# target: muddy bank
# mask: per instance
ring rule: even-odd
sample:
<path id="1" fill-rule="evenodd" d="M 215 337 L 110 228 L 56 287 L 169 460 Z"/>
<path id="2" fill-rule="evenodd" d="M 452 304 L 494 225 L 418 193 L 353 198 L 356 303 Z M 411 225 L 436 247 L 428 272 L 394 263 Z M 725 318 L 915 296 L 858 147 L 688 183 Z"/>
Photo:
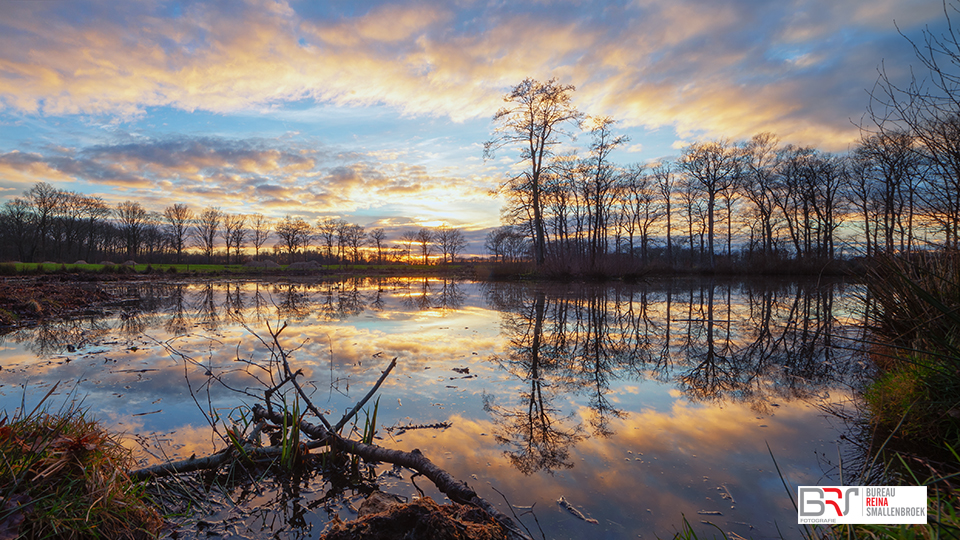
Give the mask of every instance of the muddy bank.
<path id="1" fill-rule="evenodd" d="M 0 328 L 33 324 L 44 319 L 69 317 L 82 314 L 115 300 L 113 296 L 94 282 L 76 281 L 44 276 L 46 277 L 10 278 L 0 281 Z"/>

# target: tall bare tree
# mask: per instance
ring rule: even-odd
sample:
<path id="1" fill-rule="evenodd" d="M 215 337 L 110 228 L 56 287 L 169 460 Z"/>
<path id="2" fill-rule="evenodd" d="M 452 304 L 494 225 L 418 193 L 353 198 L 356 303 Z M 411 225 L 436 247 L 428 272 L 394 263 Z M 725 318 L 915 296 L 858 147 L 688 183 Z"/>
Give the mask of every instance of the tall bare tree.
<path id="1" fill-rule="evenodd" d="M 45 182 L 39 182 L 25 193 L 25 198 L 32 206 L 31 210 L 34 216 L 33 223 L 34 239 L 26 262 L 32 262 L 39 251 L 40 257 L 46 257 L 47 243 L 55 218 L 64 195 L 62 191 Z"/>
<path id="2" fill-rule="evenodd" d="M 669 162 L 664 161 L 652 167 L 651 173 L 658 189 L 664 208 L 664 212 L 666 219 L 665 236 L 666 234 L 666 257 L 669 262 L 673 263 L 672 224 L 672 215 L 671 210 L 672 200 L 675 188 L 675 177 Z"/>
<path id="3" fill-rule="evenodd" d="M 178 264 L 182 262 L 182 254 L 185 248 L 190 228 L 190 223 L 193 218 L 193 212 L 184 204 L 178 203 L 164 209 L 164 217 L 167 223 L 168 233 L 171 239 L 171 247 L 176 253 Z"/>
<path id="4" fill-rule="evenodd" d="M 923 29 L 921 40 L 909 42 L 920 65 L 911 69 L 909 79 L 898 81 L 891 77 L 881 68 L 880 77 L 872 92 L 868 113 L 874 125 L 864 129 L 878 133 L 903 132 L 913 137 L 917 147 L 921 148 L 933 171 L 928 176 L 931 199 L 936 201 L 934 213 L 943 228 L 945 248 L 960 249 L 960 72 L 956 69 L 960 61 L 960 32 L 954 24 L 952 15 L 958 12 L 958 5 L 944 0 L 943 7 L 946 28 L 940 34 L 929 28 Z"/>
<path id="5" fill-rule="evenodd" d="M 432 244 L 434 240 L 434 233 L 429 228 L 423 227 L 416 232 L 415 237 L 415 241 L 420 247 L 420 251 L 422 258 L 422 264 L 427 265 L 428 263 L 428 258 L 432 250 Z"/>
<path id="6" fill-rule="evenodd" d="M 409 262 L 413 260 L 413 246 L 417 240 L 417 231 L 406 231 L 401 234 L 399 241 L 402 247 L 401 250 L 404 256 L 407 260 Z"/>
<path id="7" fill-rule="evenodd" d="M 360 263 L 361 257 L 361 247 L 363 246 L 366 235 L 364 227 L 357 224 L 351 224 L 346 227 L 345 232 L 346 239 L 345 240 L 346 246 L 350 248 L 351 257 L 354 264 Z"/>
<path id="8" fill-rule="evenodd" d="M 527 77 L 502 98 L 508 105 L 500 109 L 494 116 L 495 136 L 484 145 L 484 158 L 492 158 L 496 150 L 505 146 L 515 146 L 520 148 L 520 161 L 526 164 L 526 171 L 505 181 L 502 186 L 514 199 L 514 205 L 527 208 L 531 217 L 531 226 L 535 263 L 539 267 L 544 264 L 546 253 L 546 237 L 543 200 L 543 189 L 544 173 L 555 148 L 560 142 L 565 124 L 579 125 L 583 116 L 572 103 L 571 98 L 575 86 L 560 84 L 555 78 L 543 83 Z"/>
<path id="9" fill-rule="evenodd" d="M 326 257 L 332 262 L 334 257 L 333 248 L 337 240 L 338 232 L 342 229 L 343 221 L 333 218 L 325 218 L 317 222 L 316 227 L 317 235 L 324 245 L 326 253 Z"/>
<path id="10" fill-rule="evenodd" d="M 260 213 L 256 213 L 250 217 L 251 227 L 251 241 L 254 247 L 255 253 L 254 259 L 259 261 L 259 252 L 261 248 L 268 240 L 271 227 L 268 219 Z"/>
<path id="11" fill-rule="evenodd" d="M 375 228 L 367 235 L 371 244 L 377 251 L 377 260 L 378 264 L 383 264 L 383 247 L 386 236 L 386 231 L 382 228 Z"/>
<path id="12" fill-rule="evenodd" d="M 454 262 L 457 254 L 462 252 L 467 244 L 466 240 L 463 234 L 459 229 L 452 228 L 444 224 L 437 229 L 435 237 L 442 253 L 443 262 Z"/>
<path id="13" fill-rule="evenodd" d="M 223 218 L 223 213 L 217 207 L 207 207 L 198 216 L 192 230 L 195 243 L 195 245 L 201 249 L 206 257 L 208 264 L 212 264 L 217 235 Z"/>
<path id="14" fill-rule="evenodd" d="M 718 195 L 732 186 L 739 176 L 742 164 L 737 148 L 724 138 L 717 141 L 695 143 L 685 148 L 677 164 L 695 183 L 707 198 L 707 222 L 708 263 L 712 269 L 715 265 L 714 237 L 716 200 Z"/>
<path id="15" fill-rule="evenodd" d="M 247 237 L 247 230 L 245 229 L 246 217 L 242 215 L 228 214 L 224 216 L 223 225 L 221 232 L 226 248 L 227 264 L 230 265 L 230 251 L 232 246 L 235 253 L 235 259 L 239 264 L 240 260 L 240 250 Z"/>
<path id="16" fill-rule="evenodd" d="M 592 138 L 589 155 L 583 162 L 587 173 L 583 187 L 584 197 L 587 201 L 590 224 L 589 246 L 591 264 L 595 264 L 599 256 L 607 251 L 608 225 L 608 213 L 613 202 L 618 176 L 616 168 L 610 160 L 610 155 L 613 150 L 629 141 L 629 137 L 613 134 L 612 128 L 616 121 L 609 117 L 588 118 L 590 134 Z"/>
<path id="17" fill-rule="evenodd" d="M 139 253 L 143 239 L 143 234 L 147 218 L 147 212 L 139 202 L 129 201 L 125 201 L 117 204 L 116 215 L 124 242 L 128 260 L 135 260 Z"/>
<path id="18" fill-rule="evenodd" d="M 779 140 L 773 133 L 765 132 L 756 135 L 744 145 L 743 160 L 745 173 L 741 176 L 738 186 L 740 190 L 753 206 L 759 219 L 759 226 L 761 233 L 761 243 L 764 256 L 769 259 L 772 255 L 774 243 L 775 177 L 778 165 L 778 150 Z"/>
<path id="19" fill-rule="evenodd" d="M 288 263 L 294 262 L 294 255 L 300 247 L 305 247 L 309 242 L 311 234 L 311 226 L 301 218 L 297 217 L 295 218 L 288 215 L 276 224 L 275 233 L 279 237 L 282 247 L 287 248 L 288 258 Z"/>

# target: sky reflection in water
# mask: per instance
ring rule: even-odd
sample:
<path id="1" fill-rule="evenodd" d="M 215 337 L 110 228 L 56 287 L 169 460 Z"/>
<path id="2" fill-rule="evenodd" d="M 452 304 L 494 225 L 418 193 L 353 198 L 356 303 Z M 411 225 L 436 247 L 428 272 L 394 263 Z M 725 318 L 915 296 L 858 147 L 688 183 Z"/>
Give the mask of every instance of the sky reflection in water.
<path id="1" fill-rule="evenodd" d="M 857 332 L 857 303 L 851 287 L 760 283 L 663 282 L 632 286 L 562 286 L 460 283 L 433 279 L 384 279 L 322 283 L 206 282 L 123 284 L 116 288 L 132 300 L 107 317 L 51 323 L 6 334 L 0 343 L 0 404 L 8 411 L 18 406 L 25 393 L 29 406 L 59 380 L 59 405 L 71 391 L 97 417 L 127 434 L 145 461 L 155 460 L 133 440 L 149 441 L 150 451 L 174 457 L 206 454 L 217 445 L 202 411 L 225 415 L 254 400 L 233 390 L 263 391 L 247 361 L 265 361 L 269 353 L 257 337 L 287 321 L 280 341 L 310 384 L 314 402 L 335 420 L 367 391 L 393 356 L 399 363 L 380 391 L 380 427 L 451 422 L 447 430 L 380 431 L 382 445 L 407 450 L 417 448 L 494 503 L 503 503 L 497 489 L 518 506 L 533 506 L 547 537 L 649 538 L 671 536 L 684 515 L 694 524 L 708 520 L 738 534 L 760 538 L 796 531 L 796 515 L 767 450 L 768 443 L 781 469 L 794 484 L 822 483 L 838 451 L 839 423 L 824 415 L 817 405 L 846 400 L 848 382 L 862 370 L 862 363 L 832 346 L 839 337 Z M 283 528 L 282 538 L 314 537 L 332 512 L 352 518 L 348 508 L 298 510 L 281 526 L 246 516 L 224 532 L 253 537 L 262 527 Z M 583 522 L 555 504 L 561 495 L 600 523 Z M 417 493 L 408 482 L 384 482 L 393 491 L 409 497 Z M 315 481 L 302 500 L 321 498 L 323 484 Z M 266 493 L 247 502 L 264 505 L 283 496 Z M 210 373 L 234 390 L 210 380 Z"/>

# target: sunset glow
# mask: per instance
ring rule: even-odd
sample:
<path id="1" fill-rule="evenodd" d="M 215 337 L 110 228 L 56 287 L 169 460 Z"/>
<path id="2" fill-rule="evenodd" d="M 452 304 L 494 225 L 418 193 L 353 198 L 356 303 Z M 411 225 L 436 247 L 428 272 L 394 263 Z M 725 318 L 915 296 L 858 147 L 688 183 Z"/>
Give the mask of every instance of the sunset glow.
<path id="1" fill-rule="evenodd" d="M 942 24 L 942 4 L 928 0 L 766 2 L 685 0 L 578 5 L 566 2 L 449 5 L 444 2 L 362 3 L 249 0 L 243 3 L 169 2 L 128 3 L 66 2 L 2 2 L 0 14 L 0 198 L 8 201 L 39 181 L 72 191 L 101 195 L 110 205 L 130 198 L 157 212 L 174 203 L 219 207 L 225 212 L 299 216 L 309 221 L 330 216 L 391 231 L 445 222 L 468 231 L 472 243 L 498 223 L 500 200 L 491 194 L 518 159 L 511 151 L 484 162 L 481 150 L 505 91 L 527 76 L 576 85 L 575 105 L 588 115 L 613 117 L 630 140 L 615 156 L 620 163 L 645 162 L 676 154 L 688 142 L 711 137 L 747 138 L 760 131 L 776 132 L 786 143 L 810 144 L 829 151 L 846 151 L 860 135 L 857 126 L 881 63 L 893 79 L 906 75 L 914 55 L 905 39 Z"/>

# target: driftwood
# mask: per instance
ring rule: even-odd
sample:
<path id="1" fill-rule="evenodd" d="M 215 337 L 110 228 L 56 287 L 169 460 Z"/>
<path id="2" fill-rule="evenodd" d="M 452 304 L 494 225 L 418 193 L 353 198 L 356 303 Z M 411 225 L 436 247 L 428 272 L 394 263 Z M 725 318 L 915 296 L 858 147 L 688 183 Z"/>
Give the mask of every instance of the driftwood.
<path id="1" fill-rule="evenodd" d="M 167 462 L 129 472 L 128 474 L 132 479 L 143 480 L 151 478 L 169 476 L 203 470 L 212 470 L 226 464 L 232 459 L 241 459 L 246 458 L 251 460 L 270 459 L 278 457 L 284 449 L 278 446 L 261 447 L 245 444 L 242 453 L 238 453 L 234 447 L 229 447 L 224 450 L 206 457 L 194 457 L 174 462 Z M 326 443 L 319 441 L 311 441 L 304 443 L 307 449 L 321 448 Z"/>
<path id="2" fill-rule="evenodd" d="M 359 457 L 368 462 L 384 462 L 410 469 L 432 481 L 437 488 L 454 502 L 473 506 L 482 509 L 506 529 L 510 538 L 530 539 L 512 519 L 500 512 L 465 483 L 460 481 L 433 463 L 417 449 L 410 452 L 389 449 L 373 444 L 367 444 L 340 436 L 338 432 L 376 392 L 396 364 L 396 357 L 392 360 L 372 389 L 333 426 L 314 405 L 296 378 L 303 374 L 290 368 L 287 354 L 280 345 L 278 337 L 286 325 L 276 331 L 270 330 L 273 346 L 273 357 L 278 363 L 280 382 L 264 390 L 264 405 L 258 403 L 251 408 L 256 426 L 251 434 L 242 441 L 235 441 L 222 451 L 209 456 L 165 463 L 129 472 L 131 478 L 144 479 L 218 468 L 235 459 L 253 460 L 276 457 L 283 451 L 280 446 L 260 447 L 258 443 L 264 422 L 290 426 L 299 421 L 286 411 L 277 412 L 271 397 L 289 382 L 304 402 L 307 410 L 315 415 L 322 425 L 313 424 L 300 417 L 298 428 L 311 439 L 302 443 L 308 448 L 328 446 Z"/>
<path id="3" fill-rule="evenodd" d="M 481 508 L 497 520 L 515 537 L 528 538 L 517 526 L 512 519 L 500 512 L 465 483 L 460 481 L 433 463 L 417 449 L 410 452 L 383 448 L 377 445 L 367 444 L 344 438 L 327 430 L 322 426 L 311 424 L 305 421 L 300 421 L 300 430 L 317 441 L 321 441 L 360 457 L 369 462 L 386 462 L 416 471 L 431 480 L 437 488 L 454 502 L 471 505 Z M 253 407 L 254 418 L 265 418 L 274 423 L 282 423 L 285 419 L 276 412 L 269 412 L 262 406 L 258 404 Z M 288 417 L 287 423 L 293 419 Z"/>

